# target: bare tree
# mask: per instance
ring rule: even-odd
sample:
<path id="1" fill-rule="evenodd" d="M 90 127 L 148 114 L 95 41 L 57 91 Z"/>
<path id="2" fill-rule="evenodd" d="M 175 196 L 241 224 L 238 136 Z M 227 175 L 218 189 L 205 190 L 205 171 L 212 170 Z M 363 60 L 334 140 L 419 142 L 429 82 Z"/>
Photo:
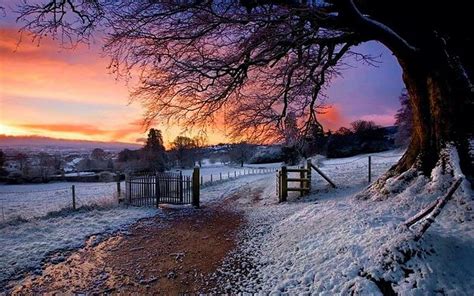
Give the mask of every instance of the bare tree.
<path id="1" fill-rule="evenodd" d="M 412 110 L 408 95 L 405 89 L 400 95 L 399 99 L 401 106 L 395 115 L 396 120 L 395 124 L 397 127 L 397 132 L 395 136 L 395 144 L 400 147 L 407 147 L 409 144 L 411 139 L 413 127 L 413 117 Z"/>
<path id="2" fill-rule="evenodd" d="M 192 167 L 195 162 L 195 153 L 196 149 L 194 141 L 190 138 L 185 136 L 177 136 L 171 144 L 171 149 L 170 151 L 176 161 L 176 165 L 182 168 L 188 167 Z"/>
<path id="3" fill-rule="evenodd" d="M 199 166 L 202 166 L 202 161 L 206 153 L 205 152 L 205 148 L 207 144 L 207 139 L 205 135 L 201 134 L 194 137 L 193 138 L 194 147 L 195 151 L 194 153 L 197 163 L 198 161 Z"/>
<path id="4" fill-rule="evenodd" d="M 292 112 L 289 112 L 284 121 L 284 127 L 282 133 L 283 133 L 284 143 L 287 146 L 293 146 L 297 145 L 298 141 L 300 140 L 300 136 L 298 126 L 296 115 Z"/>
<path id="5" fill-rule="evenodd" d="M 462 159 L 467 159 L 467 139 L 474 127 L 472 123 L 474 88 L 471 80 L 473 61 L 472 53 L 473 49 L 472 34 L 462 32 L 471 28 L 469 3 L 464 1 L 445 2 L 419 1 L 336 0 L 322 1 L 311 0 L 171 1 L 103 1 L 99 0 L 49 1 L 23 6 L 20 18 L 26 21 L 25 28 L 41 36 L 54 32 L 73 42 L 87 40 L 97 27 L 105 31 L 106 41 L 105 51 L 112 57 L 111 68 L 118 73 L 126 74 L 135 68 L 141 69 L 140 84 L 132 95 L 144 103 L 148 111 L 146 116 L 149 121 L 157 117 L 175 120 L 188 125 L 206 126 L 221 111 L 232 127 L 232 136 L 244 135 L 256 138 L 273 138 L 289 112 L 294 112 L 301 121 L 300 128 L 304 131 L 311 122 L 315 123 L 322 92 L 350 55 L 369 62 L 370 58 L 350 50 L 356 45 L 371 40 L 378 41 L 392 51 L 402 67 L 404 79 L 413 108 L 413 137 L 405 155 L 391 171 L 391 175 L 400 174 L 413 166 L 428 175 L 440 157 L 440 151 L 446 143 L 453 141 L 458 148 Z M 463 169 L 471 172 L 471 161 L 462 161 Z"/>
<path id="6" fill-rule="evenodd" d="M 244 141 L 239 143 L 233 144 L 229 152 L 229 157 L 231 161 L 238 164 L 242 167 L 243 167 L 244 163 L 248 161 L 251 157 L 254 151 L 252 145 Z"/>

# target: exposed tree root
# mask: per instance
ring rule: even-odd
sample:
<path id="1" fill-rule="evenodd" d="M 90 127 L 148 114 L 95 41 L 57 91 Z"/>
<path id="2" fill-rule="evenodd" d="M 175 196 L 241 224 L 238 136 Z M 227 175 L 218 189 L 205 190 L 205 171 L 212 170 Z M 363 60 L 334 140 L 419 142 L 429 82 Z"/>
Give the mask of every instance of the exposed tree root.
<path id="1" fill-rule="evenodd" d="M 361 268 L 358 279 L 348 287 L 348 292 L 357 295 L 363 295 L 367 286 L 360 281 L 375 284 L 384 295 L 395 295 L 397 285 L 404 279 L 408 278 L 411 273 L 419 271 L 406 263 L 415 257 L 421 258 L 431 252 L 423 249 L 420 243 L 423 236 L 454 195 L 457 189 L 461 186 L 458 202 L 458 207 L 469 202 L 469 185 L 462 174 L 459 164 L 459 158 L 456 150 L 453 146 L 449 146 L 441 152 L 441 156 L 429 179 L 413 168 L 398 176 L 394 176 L 389 173 L 376 184 L 369 187 L 361 194 L 357 198 L 376 200 L 386 199 L 391 197 L 396 198 L 409 199 L 424 198 L 432 196 L 432 201 L 415 215 L 407 220 L 398 228 L 400 234 L 386 242 L 378 256 L 374 258 L 375 264 L 371 264 L 372 268 Z M 469 212 L 469 206 L 464 208 Z"/>

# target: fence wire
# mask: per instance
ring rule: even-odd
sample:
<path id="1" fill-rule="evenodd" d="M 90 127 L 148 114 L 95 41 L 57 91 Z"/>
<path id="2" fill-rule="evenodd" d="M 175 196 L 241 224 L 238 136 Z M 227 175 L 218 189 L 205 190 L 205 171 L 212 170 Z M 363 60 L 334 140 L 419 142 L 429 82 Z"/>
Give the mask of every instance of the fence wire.
<path id="1" fill-rule="evenodd" d="M 0 223 L 7 222 L 19 217 L 28 219 L 44 216 L 51 212 L 59 211 L 65 208 L 71 208 L 73 204 L 71 187 L 73 183 L 61 186 L 57 183 L 43 185 L 24 185 L 27 186 L 36 186 L 41 187 L 36 190 L 27 188 L 16 190 L 0 191 Z M 117 182 L 109 182 L 111 183 L 91 184 L 80 184 L 74 183 L 75 187 L 75 198 L 76 208 L 83 206 L 96 205 L 107 206 L 118 202 Z M 350 161 L 343 162 L 329 163 L 328 162 L 337 160 L 327 159 L 324 163 L 319 164 L 324 171 L 325 166 L 335 174 L 335 180 L 341 182 L 357 178 L 361 180 L 367 180 L 368 160 L 368 155 L 356 158 Z M 279 168 L 274 167 L 262 168 L 245 167 L 237 170 L 227 169 L 221 172 L 209 173 L 202 171 L 200 183 L 205 187 L 217 184 L 237 178 L 251 175 L 264 174 L 274 174 Z M 383 173 L 391 166 L 403 155 L 401 153 L 396 155 L 371 155 L 372 160 L 371 167 L 373 180 Z M 121 193 L 123 197 L 125 193 L 125 187 L 124 182 L 121 182 Z M 48 186 L 53 187 L 59 185 L 55 188 L 40 188 Z M 387 159 L 393 159 L 393 161 L 387 161 Z M 18 185 L 12 185 L 13 188 Z M 380 157 L 381 161 L 377 161 Z"/>
<path id="2" fill-rule="evenodd" d="M 26 219 L 35 218 L 45 216 L 52 212 L 60 211 L 67 208 L 72 208 L 73 204 L 72 184 L 49 189 L 27 190 L 18 190 L 0 191 L 0 223 L 2 223 L 21 218 Z M 102 183 L 104 184 L 79 185 L 75 184 L 75 202 L 76 208 L 95 205 L 100 206 L 109 206 L 118 203 L 117 183 Z M 55 183 L 44 185 L 24 185 L 27 186 L 55 186 Z"/>

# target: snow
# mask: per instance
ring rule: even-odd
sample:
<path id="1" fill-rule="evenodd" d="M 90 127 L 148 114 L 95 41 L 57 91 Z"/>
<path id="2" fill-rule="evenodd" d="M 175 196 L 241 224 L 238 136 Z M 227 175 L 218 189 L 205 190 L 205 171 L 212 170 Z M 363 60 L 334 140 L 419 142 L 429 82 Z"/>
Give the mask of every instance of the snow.
<path id="1" fill-rule="evenodd" d="M 107 234 L 120 230 L 142 218 L 153 216 L 160 212 L 156 209 L 128 207 L 114 207 L 110 208 L 87 210 L 72 212 L 65 211 L 57 216 L 39 218 L 18 224 L 8 225 L 0 228 L 0 270 L 0 285 L 9 278 L 20 275 L 23 271 L 32 270 L 40 272 L 43 260 L 56 252 L 82 247 L 85 243 L 86 238 L 96 234 L 99 238 Z"/>
<path id="2" fill-rule="evenodd" d="M 85 245 L 86 239 L 92 236 L 97 241 L 111 233 L 126 230 L 127 226 L 140 219 L 163 214 L 159 209 L 110 205 L 80 209 L 76 212 L 68 209 L 55 213 L 46 215 L 51 209 L 51 198 L 55 199 L 56 204 L 54 208 L 59 208 L 63 205 L 61 201 L 61 190 L 65 190 L 71 184 L 65 183 L 50 183 L 52 184 L 3 186 L 0 190 L 4 196 L 13 197 L 11 204 L 15 201 L 19 208 L 15 208 L 16 212 L 21 213 L 30 220 L 9 220 L 0 227 L 0 271 L 0 286 L 6 281 L 16 277 L 20 277 L 25 271 L 41 272 L 43 263 L 52 260 L 64 259 L 64 251 L 77 249 Z M 201 192 L 201 199 L 203 204 L 217 202 L 241 187 L 268 177 L 268 175 L 246 175 L 229 182 L 224 182 L 217 185 L 203 188 Z M 115 183 L 105 183 L 97 185 L 76 185 L 83 199 L 91 203 L 100 201 L 99 196 L 104 195 L 113 195 Z M 42 210 L 34 211 L 33 202 Z M 16 199 L 23 201 L 18 203 Z M 37 189 L 36 193 L 31 192 Z M 13 189 L 17 193 L 12 193 Z"/>
<path id="3" fill-rule="evenodd" d="M 57 183 L 17 185 L 0 185 L 0 209 L 1 211 L 0 224 L 19 217 L 26 219 L 43 216 L 50 212 L 60 210 L 67 207 L 72 207 L 72 185 L 75 185 L 76 199 L 76 203 L 77 207 L 94 204 L 117 204 L 117 186 L 115 182 L 105 183 L 85 183 L 59 182 Z M 125 185 L 122 183 L 122 191 Z"/>
<path id="4" fill-rule="evenodd" d="M 470 295 L 474 294 L 474 199 L 469 184 L 465 181 L 419 242 L 410 239 L 417 228 L 416 223 L 409 232 L 399 226 L 445 193 L 454 179 L 462 175 L 456 150 L 448 146 L 444 152 L 443 163 L 439 163 L 429 177 L 423 176 L 413 169 L 400 176 L 389 178 L 382 188 L 368 187 L 368 154 L 341 159 L 326 159 L 320 156 L 311 159 L 338 186 L 335 190 L 313 170 L 312 195 L 301 197 L 291 193 L 286 203 L 277 203 L 275 173 L 247 175 L 212 186 L 204 187 L 201 191 L 202 205 L 215 203 L 238 191 L 241 198 L 233 200 L 236 209 L 244 213 L 247 223 L 240 233 L 238 247 L 225 260 L 215 275 L 219 281 L 215 293 L 307 294 L 330 295 L 338 294 L 383 295 L 377 285 L 384 285 L 400 295 L 431 295 L 435 294 Z M 38 270 L 51 253 L 81 247 L 89 236 L 101 233 L 105 234 L 120 230 L 139 219 L 162 213 L 157 209 L 115 207 L 44 216 L 50 209 L 39 205 L 40 211 L 29 205 L 36 199 L 42 204 L 69 203 L 69 193 L 50 194 L 70 188 L 69 182 L 40 185 L 0 186 L 0 198 L 18 206 L 9 209 L 21 215 L 28 213 L 30 221 L 0 227 L 0 282 L 25 270 Z M 403 150 L 372 154 L 372 181 L 379 177 L 400 158 Z M 116 183 L 107 183 L 94 189 L 80 188 L 78 196 L 86 201 L 96 202 L 98 195 L 113 197 Z M 235 168 L 216 165 L 202 167 L 202 176 L 230 172 Z M 250 193 L 256 190 L 262 193 L 258 200 Z M 361 199 L 360 191 L 370 194 L 370 198 Z M 46 191 L 33 193 L 31 189 L 40 188 Z M 185 170 L 182 174 L 191 174 L 192 170 Z M 276 168 L 280 164 L 274 164 L 267 167 Z M 56 203 L 48 203 L 53 197 Z M 13 194 L 8 191 L 22 192 Z"/>
<path id="5" fill-rule="evenodd" d="M 81 176 L 94 176 L 97 174 L 93 172 L 72 172 L 64 174 L 64 176 L 68 177 Z"/>
<path id="6" fill-rule="evenodd" d="M 442 173 L 440 164 L 433 172 L 431 177 L 420 176 L 411 172 L 401 178 L 390 180 L 387 190 L 388 198 L 363 200 L 356 198 L 357 193 L 367 186 L 367 156 L 359 156 L 343 159 L 313 159 L 339 187 L 332 190 L 320 176 L 312 180 L 313 194 L 302 198 L 291 196 L 288 203 L 278 204 L 274 193 L 275 189 L 273 178 L 257 181 L 252 185 L 266 187 L 259 206 L 249 207 L 246 211 L 248 226 L 242 233 L 240 246 L 224 263 L 218 272 L 219 288 L 215 292 L 282 294 L 307 294 L 330 295 L 339 294 L 382 295 L 375 281 L 387 282 L 394 292 L 404 295 L 424 295 L 440 293 L 471 296 L 474 291 L 474 249 L 473 205 L 472 194 L 465 183 L 425 235 L 421 242 L 404 241 L 411 233 L 400 231 L 399 225 L 446 192 L 453 177 L 460 174 L 457 157 L 452 148 L 447 150 L 448 165 L 453 164 L 452 172 Z M 372 160 L 375 165 L 375 175 L 380 175 L 400 158 L 401 151 L 392 151 L 373 155 Z M 400 250 L 410 251 L 417 255 L 398 263 L 405 255 Z"/>
<path id="7" fill-rule="evenodd" d="M 203 165 L 200 169 L 200 174 L 202 178 L 203 183 L 207 183 L 213 181 L 218 181 L 233 180 L 233 179 L 251 174 L 263 174 L 270 173 L 271 171 L 275 171 L 280 167 L 280 163 L 275 163 L 260 165 L 251 165 L 247 164 L 243 167 L 235 166 L 231 166 L 225 165 L 221 163 L 215 163 L 217 164 Z M 193 172 L 193 169 L 176 169 L 169 172 L 177 173 L 182 172 L 183 175 L 187 176 L 191 176 Z"/>

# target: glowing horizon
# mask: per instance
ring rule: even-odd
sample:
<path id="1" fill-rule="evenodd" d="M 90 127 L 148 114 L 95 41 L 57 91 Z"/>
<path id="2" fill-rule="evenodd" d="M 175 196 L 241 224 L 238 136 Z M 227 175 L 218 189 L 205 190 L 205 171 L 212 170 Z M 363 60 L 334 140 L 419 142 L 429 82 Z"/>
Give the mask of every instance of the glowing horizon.
<path id="1" fill-rule="evenodd" d="M 61 49 L 57 41 L 45 37 L 39 46 L 31 42 L 30 36 L 22 35 L 22 42 L 18 44 L 20 36 L 15 26 L 1 24 L 0 29 L 0 134 L 16 136 L 43 136 L 61 139 L 123 142 L 128 143 L 138 143 L 145 137 L 147 132 L 140 123 L 144 112 L 142 106 L 136 102 L 130 104 L 129 87 L 123 80 L 117 80 L 107 70 L 108 62 L 107 58 L 102 57 L 97 44 L 90 47 L 83 45 L 71 50 Z M 344 73 L 347 79 L 336 79 L 327 92 L 330 106 L 319 118 L 325 129 L 335 130 L 341 126 L 346 126 L 352 121 L 358 119 L 374 120 L 378 124 L 384 125 L 393 124 L 393 118 L 398 104 L 397 97 L 400 90 L 400 78 L 392 84 L 388 95 L 376 88 L 387 85 L 385 80 L 374 86 L 364 81 L 374 77 L 360 77 L 360 71 L 364 71 L 374 76 L 374 70 L 364 68 L 361 70 Z M 165 143 L 169 143 L 178 135 L 184 134 L 192 137 L 196 132 L 182 133 L 183 127 L 176 125 L 157 124 L 152 127 L 162 130 Z M 213 144 L 231 141 L 226 135 L 226 127 L 217 124 L 207 131 L 208 143 Z M 375 107 L 372 102 L 380 93 L 384 96 Z M 386 79 L 394 80 L 393 73 L 389 73 Z M 395 101 L 384 105 L 390 96 Z M 351 104 L 351 100 L 357 100 L 358 104 Z M 357 80 L 353 83 L 348 83 L 349 79 Z"/>

